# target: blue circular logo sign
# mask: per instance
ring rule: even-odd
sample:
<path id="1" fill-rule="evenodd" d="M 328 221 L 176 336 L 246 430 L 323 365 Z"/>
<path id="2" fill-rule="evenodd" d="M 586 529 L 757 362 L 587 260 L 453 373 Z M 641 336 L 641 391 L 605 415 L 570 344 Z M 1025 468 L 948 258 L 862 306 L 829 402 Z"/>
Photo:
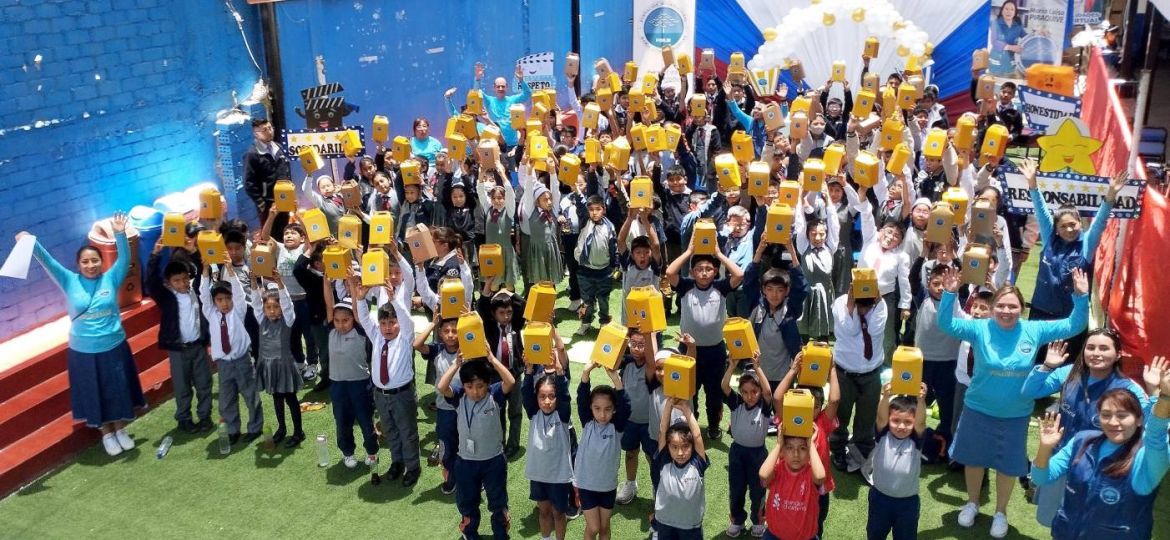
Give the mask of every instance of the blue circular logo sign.
<path id="1" fill-rule="evenodd" d="M 901 380 L 909 382 L 912 378 L 912 377 L 911 373 L 907 371 L 903 371 L 901 374 Z"/>
<path id="2" fill-rule="evenodd" d="M 794 416 L 792 420 L 794 424 L 798 426 L 803 424 L 805 420 L 802 416 Z"/>
<path id="3" fill-rule="evenodd" d="M 369 271 L 372 272 L 376 272 L 376 264 L 371 264 L 369 268 Z"/>
<path id="4" fill-rule="evenodd" d="M 742 340 L 738 340 L 738 339 L 734 341 L 734 346 L 738 348 L 743 346 L 743 344 Z"/>
<path id="5" fill-rule="evenodd" d="M 602 346 L 602 351 L 607 354 L 611 353 L 612 349 L 612 345 L 611 345 L 607 343 Z"/>
<path id="6" fill-rule="evenodd" d="M 535 352 L 539 352 L 541 351 L 541 347 L 540 344 L 533 344 L 532 347 L 532 351 Z"/>
<path id="7" fill-rule="evenodd" d="M 467 332 L 464 337 L 466 341 L 473 341 L 475 337 L 474 333 L 472 332 Z"/>
<path id="8" fill-rule="evenodd" d="M 652 45 L 656 47 L 671 46 L 677 45 L 682 37 L 685 26 L 682 14 L 671 6 L 658 6 L 646 12 L 642 21 L 642 28 L 645 39 Z"/>
<path id="9" fill-rule="evenodd" d="M 376 231 L 380 233 L 384 231 L 384 226 L 380 225 L 379 224 L 376 228 Z"/>
<path id="10" fill-rule="evenodd" d="M 449 303 L 454 304 L 456 304 L 458 300 L 458 297 L 453 295 L 449 299 Z"/>
<path id="11" fill-rule="evenodd" d="M 1121 500 L 1121 494 L 1117 489 L 1112 487 L 1106 487 L 1100 491 L 1100 498 L 1103 503 L 1111 505 L 1116 504 Z"/>
<path id="12" fill-rule="evenodd" d="M 671 373 L 671 379 L 675 381 L 679 381 L 681 378 L 681 374 L 676 371 Z"/>
<path id="13" fill-rule="evenodd" d="M 820 363 L 810 363 L 809 365 L 810 371 L 814 372 L 819 371 L 820 367 Z"/>

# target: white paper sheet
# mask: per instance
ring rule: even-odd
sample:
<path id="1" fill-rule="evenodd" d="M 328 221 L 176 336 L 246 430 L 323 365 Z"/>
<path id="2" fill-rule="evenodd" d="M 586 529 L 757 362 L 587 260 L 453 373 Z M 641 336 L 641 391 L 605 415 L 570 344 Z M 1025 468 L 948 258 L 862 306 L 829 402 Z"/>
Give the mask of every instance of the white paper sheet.
<path id="1" fill-rule="evenodd" d="M 0 269 L 0 276 L 11 277 L 21 279 L 26 279 L 28 271 L 32 261 L 36 237 L 30 234 L 27 234 L 18 240 L 3 265 Z"/>

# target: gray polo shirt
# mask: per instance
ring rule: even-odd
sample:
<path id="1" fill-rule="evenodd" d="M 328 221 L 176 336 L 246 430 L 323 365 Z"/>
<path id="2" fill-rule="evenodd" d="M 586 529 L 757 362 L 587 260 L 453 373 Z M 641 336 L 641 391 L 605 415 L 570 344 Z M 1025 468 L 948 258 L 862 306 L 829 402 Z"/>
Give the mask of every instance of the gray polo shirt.
<path id="1" fill-rule="evenodd" d="M 369 340 L 355 329 L 343 334 L 333 328 L 329 335 L 329 377 L 331 381 L 357 381 L 370 379 L 370 371 L 368 361 L 369 356 L 366 347 Z"/>
<path id="2" fill-rule="evenodd" d="M 660 384 L 655 382 L 652 387 L 646 386 L 652 389 L 650 396 L 650 404 L 648 418 L 648 430 L 651 440 L 658 441 L 659 430 L 661 419 L 661 413 L 667 400 L 663 390 Z M 676 423 L 685 416 L 676 407 L 672 412 L 671 424 Z"/>
<path id="3" fill-rule="evenodd" d="M 525 459 L 525 476 L 532 481 L 557 484 L 573 482 L 573 472 L 570 460 L 570 449 L 567 423 L 562 421 L 558 410 L 554 409 L 551 413 L 547 414 L 539 410 L 530 419 L 528 429 L 529 437 Z"/>
<path id="4" fill-rule="evenodd" d="M 576 459 L 574 484 L 579 488 L 599 492 L 607 492 L 617 489 L 617 473 L 621 455 L 620 438 L 613 421 L 601 427 L 595 420 L 583 425 Z"/>
<path id="5" fill-rule="evenodd" d="M 921 303 L 916 320 L 916 327 L 915 342 L 922 352 L 924 361 L 955 361 L 961 341 L 940 329 L 937 320 L 937 313 L 939 301 L 928 297 Z"/>
<path id="6" fill-rule="evenodd" d="M 631 412 L 628 421 L 646 425 L 649 421 L 650 409 L 650 391 L 646 385 L 645 374 L 645 368 L 650 365 L 649 361 L 644 362 L 643 366 L 639 367 L 632 358 L 627 356 L 620 370 L 623 386 L 630 402 Z M 657 430 L 657 424 L 653 427 Z"/>
<path id="7" fill-rule="evenodd" d="M 689 333 L 694 337 L 696 346 L 714 346 L 723 342 L 723 327 L 727 317 L 725 298 L 732 290 L 728 278 L 715 280 L 707 289 L 700 289 L 692 278 L 680 278 L 678 285 L 675 289 L 676 293 L 682 296 L 679 328 L 682 333 Z"/>
<path id="8" fill-rule="evenodd" d="M 453 396 L 447 400 L 455 406 L 459 442 L 458 455 L 461 459 L 471 461 L 486 461 L 503 453 L 503 430 L 500 418 L 500 406 L 507 398 L 503 392 L 501 383 L 495 383 L 490 386 L 488 394 L 478 403 L 466 398 L 462 388 L 454 390 Z"/>
<path id="9" fill-rule="evenodd" d="M 886 427 L 878 436 L 874 450 L 871 455 L 873 468 L 872 477 L 873 488 L 890 497 L 903 498 L 918 495 L 919 491 L 921 462 L 921 439 L 914 431 L 906 439 L 897 439 Z"/>
<path id="10" fill-rule="evenodd" d="M 705 510 L 705 500 L 704 477 L 709 461 L 694 453 L 689 461 L 681 466 L 675 463 L 668 448 L 664 448 L 655 455 L 655 466 L 660 469 L 660 480 L 655 496 L 655 519 L 662 524 L 685 530 L 701 527 Z"/>
<path id="11" fill-rule="evenodd" d="M 730 395 L 725 397 L 725 402 L 731 410 L 730 433 L 734 442 L 744 447 L 755 448 L 764 446 L 771 417 L 771 408 L 761 396 L 756 405 L 749 408 L 738 393 L 733 391 Z"/>
<path id="12" fill-rule="evenodd" d="M 458 351 L 452 353 L 447 351 L 445 345 L 440 341 L 435 341 L 429 344 L 430 354 L 422 355 L 425 361 L 434 362 L 435 372 L 441 377 L 450 367 L 453 364 Z M 440 410 L 455 410 L 455 407 L 445 399 L 436 399 L 436 408 Z M 451 388 L 461 387 L 460 378 L 458 372 L 456 372 L 451 382 Z"/>

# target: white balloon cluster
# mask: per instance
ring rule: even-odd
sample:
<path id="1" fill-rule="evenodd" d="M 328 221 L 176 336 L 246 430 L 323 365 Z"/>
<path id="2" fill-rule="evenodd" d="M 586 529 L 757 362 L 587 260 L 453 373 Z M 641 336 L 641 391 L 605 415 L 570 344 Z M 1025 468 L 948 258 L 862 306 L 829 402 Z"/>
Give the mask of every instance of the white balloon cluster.
<path id="1" fill-rule="evenodd" d="M 768 28 L 764 30 L 765 42 L 747 65 L 753 69 L 764 69 L 777 66 L 785 67 L 787 58 L 793 55 L 804 38 L 822 28 L 834 25 L 838 20 L 848 17 L 857 24 L 864 26 L 869 35 L 877 37 L 885 43 L 892 41 L 897 45 L 898 56 L 921 58 L 931 53 L 928 34 L 909 20 L 903 18 L 888 0 L 812 0 L 812 5 L 794 8 L 785 15 L 778 28 Z"/>

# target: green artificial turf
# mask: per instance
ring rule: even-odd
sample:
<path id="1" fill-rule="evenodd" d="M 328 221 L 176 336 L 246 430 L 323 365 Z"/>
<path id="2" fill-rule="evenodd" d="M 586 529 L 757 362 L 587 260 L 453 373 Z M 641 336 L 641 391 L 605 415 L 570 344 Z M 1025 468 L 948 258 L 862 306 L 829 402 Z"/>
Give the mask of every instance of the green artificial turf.
<path id="1" fill-rule="evenodd" d="M 168 401 L 141 417 L 130 429 L 139 447 L 120 456 L 109 458 L 99 445 L 85 450 L 78 458 L 0 502 L 0 538 L 401 538 L 454 539 L 460 518 L 452 498 L 439 492 L 440 469 L 425 467 L 420 482 L 409 491 L 396 482 L 374 486 L 364 464 L 351 471 L 339 463 L 330 408 L 304 414 L 308 440 L 296 451 L 264 452 L 258 444 L 235 448 L 229 456 L 220 456 L 215 433 L 194 437 L 174 431 L 173 402 Z M 957 509 L 966 501 L 962 475 L 939 466 L 925 466 L 921 483 L 922 507 L 919 522 L 920 539 L 987 538 L 993 509 L 984 490 L 983 513 L 971 530 L 956 526 Z M 859 476 L 834 472 L 837 486 L 832 498 L 825 539 L 864 538 L 867 489 Z M 712 464 L 706 475 L 705 538 L 722 538 L 728 517 L 727 454 L 730 437 L 706 442 Z M 508 482 L 513 538 L 539 538 L 538 524 L 523 473 L 523 453 L 509 465 Z M 640 462 L 638 499 L 632 504 L 616 507 L 612 522 L 613 539 L 648 537 L 647 516 L 651 509 L 649 472 L 644 461 Z M 1035 510 L 1016 489 L 1009 504 L 1010 538 L 1048 538 L 1048 534 L 1034 519 Z M 436 440 L 433 431 L 435 415 L 424 406 L 433 398 L 433 388 L 423 384 L 422 362 L 416 361 L 420 394 L 419 423 L 424 459 Z M 568 342 L 575 382 L 595 334 Z M 1170 535 L 1170 505 L 1163 496 L 1156 503 L 1155 539 Z M 325 433 L 330 442 L 331 466 L 318 469 L 314 436 Z M 568 302 L 563 294 L 558 303 L 561 335 L 568 336 L 579 327 L 574 316 L 565 310 Z M 174 446 L 164 459 L 155 459 L 154 449 L 168 433 L 175 436 Z M 270 397 L 263 397 L 267 430 L 275 427 Z M 584 518 L 570 522 L 568 538 L 581 538 Z M 1020 283 L 1029 289 L 1036 267 L 1031 260 Z M 308 393 L 304 401 L 325 401 L 328 395 Z M 481 533 L 491 536 L 485 507 Z M 615 291 L 610 308 L 615 315 L 621 304 Z M 1035 452 L 1035 425 L 1029 440 L 1030 456 Z M 381 473 L 390 460 L 383 449 Z"/>

